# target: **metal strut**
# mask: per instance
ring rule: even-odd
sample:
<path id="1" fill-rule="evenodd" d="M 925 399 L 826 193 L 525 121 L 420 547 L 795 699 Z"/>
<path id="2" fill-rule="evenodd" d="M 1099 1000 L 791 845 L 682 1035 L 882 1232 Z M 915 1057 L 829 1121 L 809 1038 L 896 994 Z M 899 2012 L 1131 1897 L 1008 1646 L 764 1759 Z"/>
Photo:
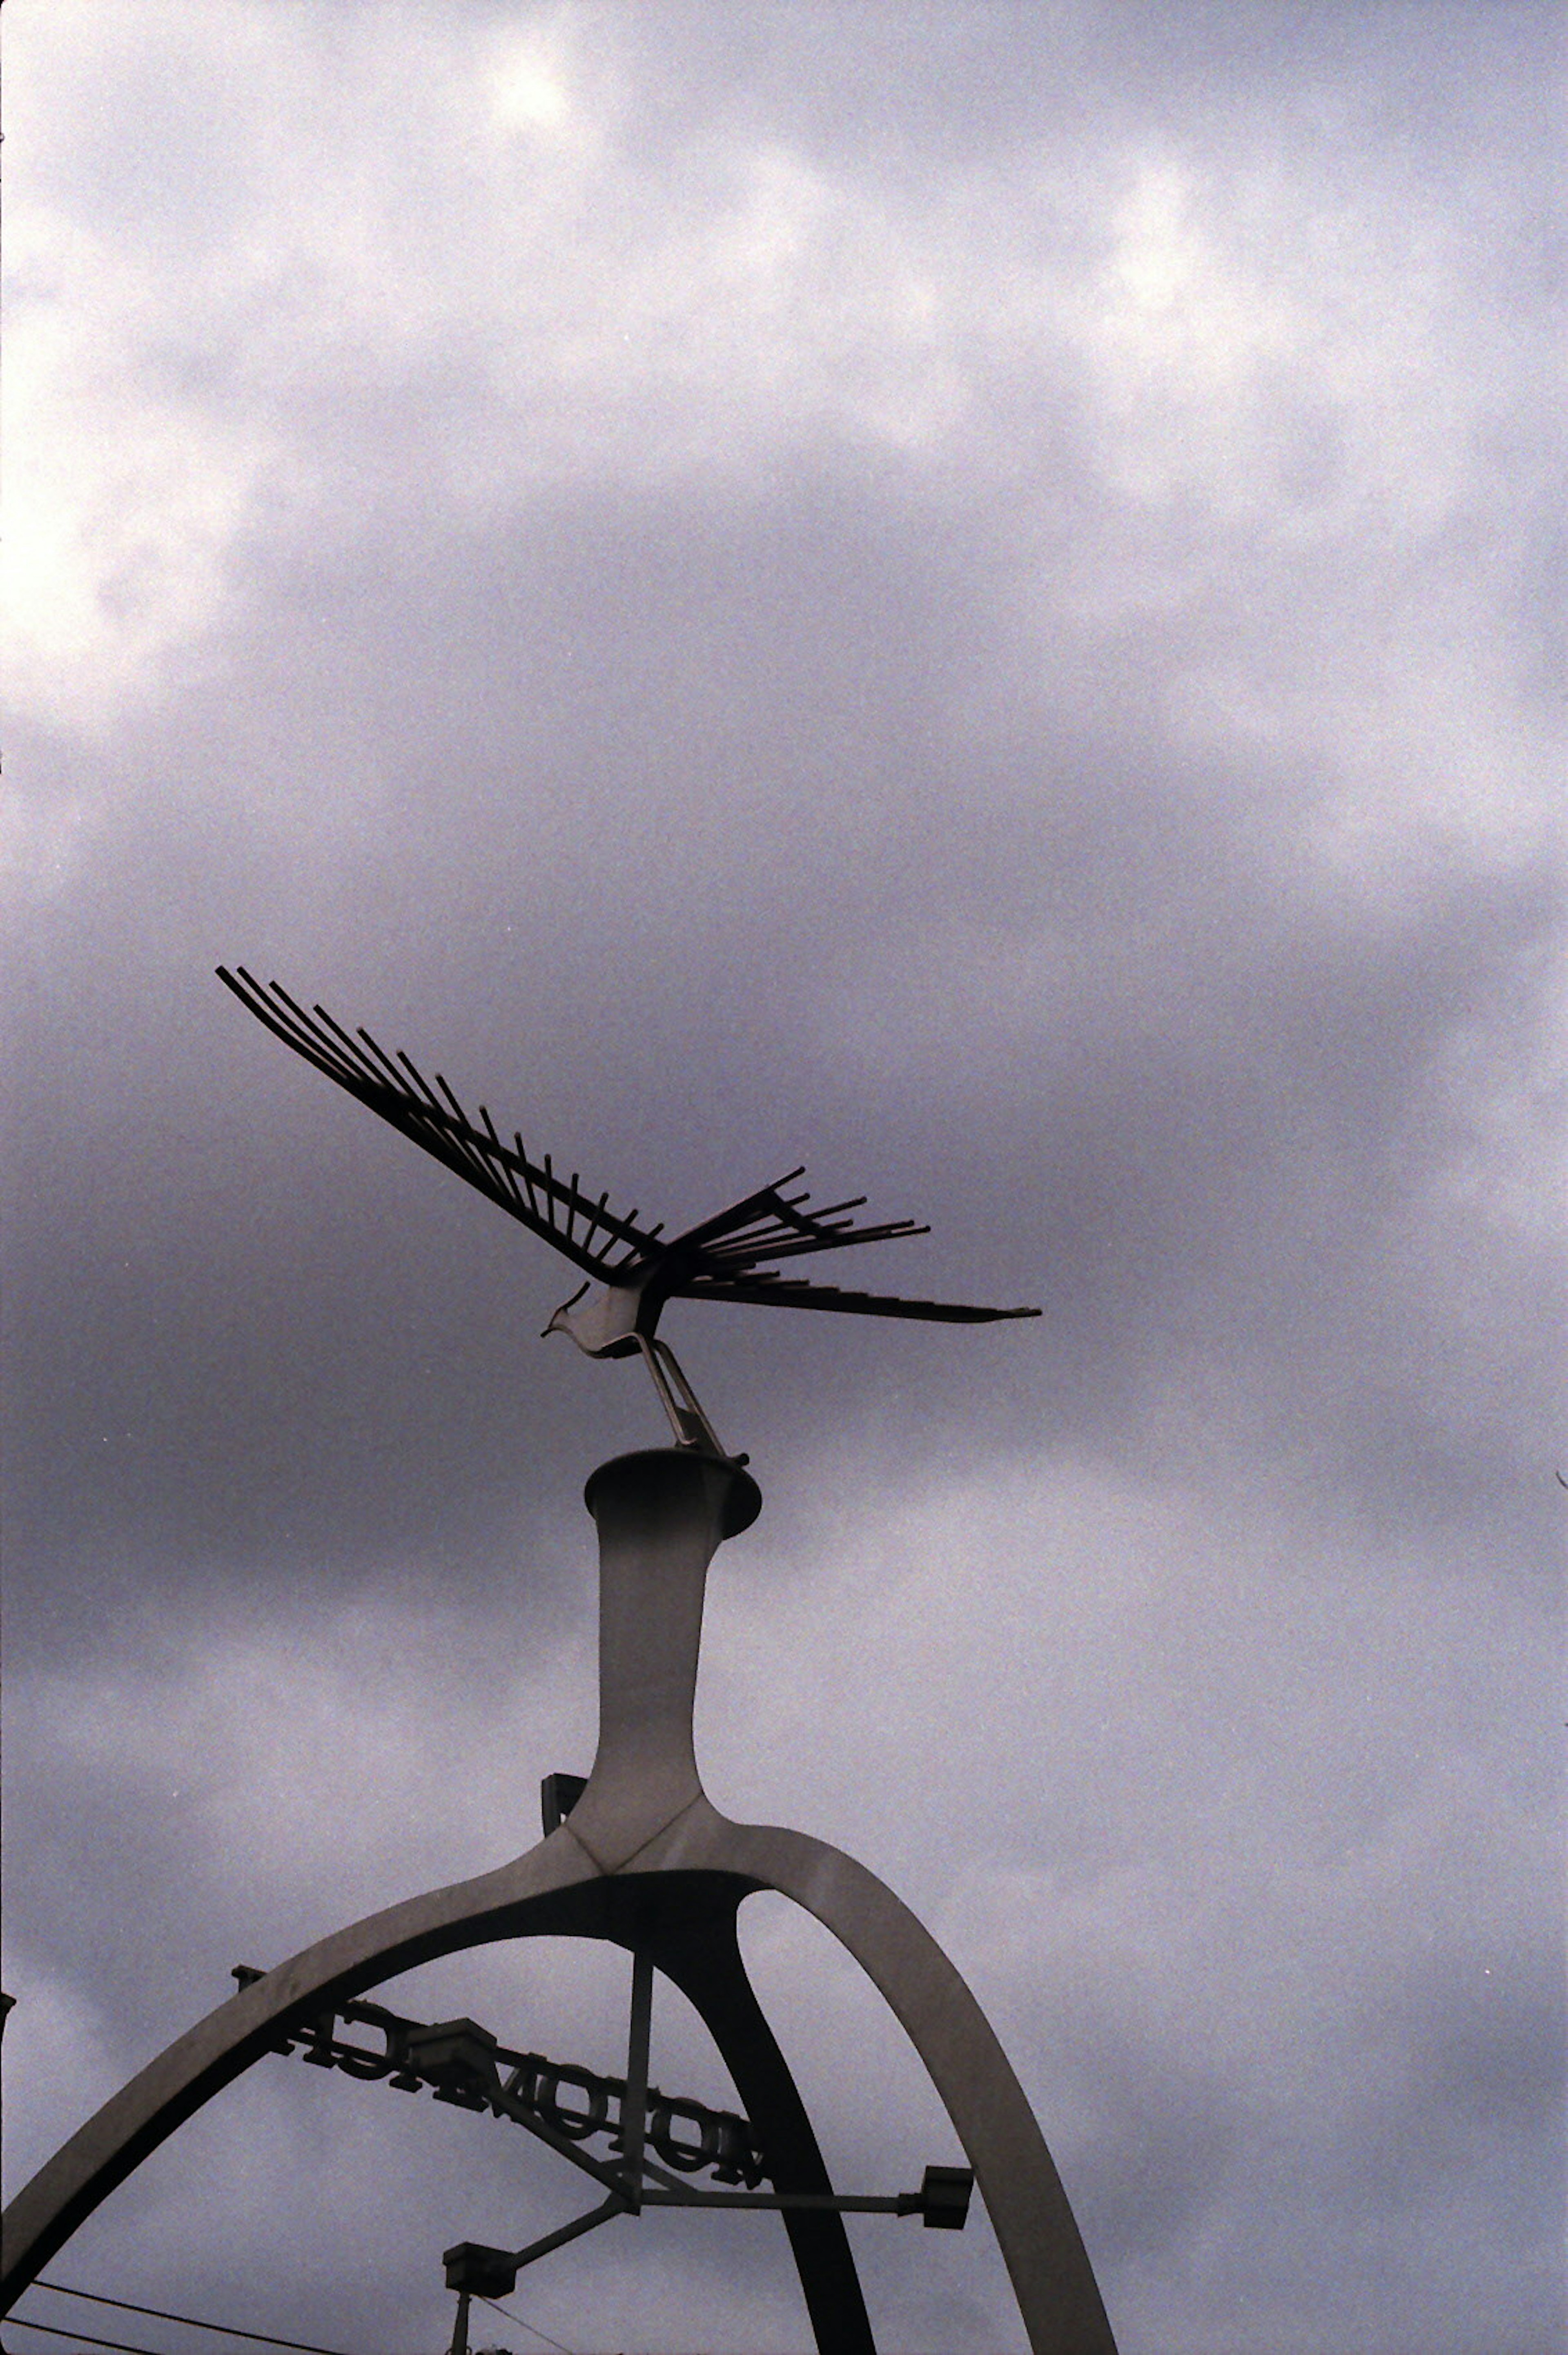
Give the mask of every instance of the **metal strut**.
<path id="1" fill-rule="evenodd" d="M 840 2220 L 845 2214 L 920 2216 L 926 2226 L 961 2231 L 966 2219 L 975 2176 L 967 2167 L 927 2167 L 920 2190 L 889 2196 L 835 2193 L 829 2187 L 803 2110 L 794 2121 L 787 2113 L 800 2105 L 786 2068 L 754 2002 L 735 1941 L 732 1900 L 701 1923 L 665 1927 L 663 1959 L 711 2028 L 720 2024 L 709 2015 L 715 1995 L 727 2013 L 726 2059 L 739 2060 L 734 2031 L 744 2024 L 742 2074 L 761 2065 L 774 2095 L 788 2089 L 784 2110 L 773 2109 L 778 2169 L 788 2188 L 721 2192 L 704 2190 L 657 2164 L 646 2151 L 654 1951 L 648 1945 L 634 1945 L 626 2068 L 616 2138 L 623 2155 L 619 2169 L 598 2167 L 569 2149 L 607 2186 L 605 2198 L 580 2215 L 515 2250 L 464 2242 L 443 2253 L 447 2284 L 461 2295 L 453 2355 L 464 2355 L 468 2294 L 509 2296 L 522 2269 L 620 2216 L 635 2215 L 651 2207 L 780 2211 L 789 2228 L 819 2344 L 832 2355 L 861 2355 L 874 2344 Z M 699 1953 L 703 1961 L 696 1983 L 689 1975 L 691 1959 Z M 820 2179 L 816 2189 L 800 2181 L 801 2173 Z M 797 2147 L 803 2126 L 810 2157 Z M 744 1998 L 740 2015 L 733 2011 L 737 1992 Z M 432 2032 L 453 2041 L 452 2029 Z"/>
<path id="2" fill-rule="evenodd" d="M 669 1345 L 657 1336 L 639 1333 L 635 1336 L 678 1444 L 743 1464 L 747 1457 L 729 1459 Z"/>

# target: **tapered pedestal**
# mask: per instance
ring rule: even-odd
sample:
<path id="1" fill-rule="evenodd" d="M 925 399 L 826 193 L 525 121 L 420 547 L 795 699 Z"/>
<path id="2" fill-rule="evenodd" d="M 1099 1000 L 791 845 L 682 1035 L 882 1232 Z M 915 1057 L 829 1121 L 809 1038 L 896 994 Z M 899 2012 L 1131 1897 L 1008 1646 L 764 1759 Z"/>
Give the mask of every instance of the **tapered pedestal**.
<path id="1" fill-rule="evenodd" d="M 750 1527 L 761 1510 L 761 1492 L 746 1470 L 726 1460 L 676 1447 L 623 1455 L 602 1465 L 586 1484 L 585 1499 L 597 1525 L 600 1544 L 599 1739 L 588 1787 L 571 1812 L 571 1828 L 604 1872 L 622 1870 L 645 1844 L 702 1795 L 694 1752 L 693 1720 L 707 1572 L 719 1543 Z"/>

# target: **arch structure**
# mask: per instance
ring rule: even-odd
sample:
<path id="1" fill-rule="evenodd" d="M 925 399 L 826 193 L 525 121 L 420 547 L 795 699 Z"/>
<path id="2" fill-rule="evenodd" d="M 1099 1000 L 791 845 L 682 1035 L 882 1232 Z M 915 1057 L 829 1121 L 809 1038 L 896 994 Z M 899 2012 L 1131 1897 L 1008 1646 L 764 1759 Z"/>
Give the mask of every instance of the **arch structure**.
<path id="1" fill-rule="evenodd" d="M 420 1963 L 482 1944 L 547 1933 L 610 1940 L 661 1971 L 686 1993 L 712 2034 L 761 2139 L 776 2192 L 822 2196 L 832 2190 L 808 2116 L 746 1976 L 736 1938 L 737 1908 L 748 1893 L 776 1891 L 821 1921 L 863 1968 L 912 2040 L 965 2151 L 1000 2247 L 1033 2355 L 1116 2355 L 1091 2264 L 1043 2137 L 998 2041 L 960 1974 L 910 1910 L 871 1873 L 841 1851 L 800 1832 L 727 1820 L 704 1795 L 694 1757 L 693 1714 L 706 1571 L 720 1543 L 754 1520 L 762 1500 L 751 1476 L 729 1459 L 678 1446 L 621 1456 L 600 1467 L 587 1485 L 601 1554 L 600 1734 L 592 1772 L 567 1819 L 512 1863 L 387 1908 L 329 1935 L 248 1985 L 180 2037 L 105 2104 L 22 2189 L 0 2220 L 0 2313 L 4 2313 L 87 2217 L 175 2129 L 290 2030 Z M 820 2355 L 876 2355 L 842 2215 L 831 2207 L 784 2204 L 784 2217 Z"/>

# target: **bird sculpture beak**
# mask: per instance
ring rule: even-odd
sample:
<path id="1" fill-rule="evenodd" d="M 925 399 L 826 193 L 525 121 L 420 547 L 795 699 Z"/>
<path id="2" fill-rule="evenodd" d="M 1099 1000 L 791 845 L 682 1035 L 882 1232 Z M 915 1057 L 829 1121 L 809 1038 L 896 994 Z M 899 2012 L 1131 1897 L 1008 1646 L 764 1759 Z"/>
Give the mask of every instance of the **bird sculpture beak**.
<path id="1" fill-rule="evenodd" d="M 539 1337 L 547 1337 L 556 1331 L 570 1332 L 569 1313 L 591 1288 L 590 1281 L 585 1280 L 574 1294 L 553 1313 Z"/>

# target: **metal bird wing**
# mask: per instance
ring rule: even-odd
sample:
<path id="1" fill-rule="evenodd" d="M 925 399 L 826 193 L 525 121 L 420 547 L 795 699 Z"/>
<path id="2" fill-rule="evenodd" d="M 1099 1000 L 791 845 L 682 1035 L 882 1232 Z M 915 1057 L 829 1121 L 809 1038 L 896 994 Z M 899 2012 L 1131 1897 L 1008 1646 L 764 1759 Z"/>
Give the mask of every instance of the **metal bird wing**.
<path id="1" fill-rule="evenodd" d="M 713 1299 L 752 1305 L 775 1305 L 928 1321 L 967 1324 L 1038 1317 L 1042 1312 L 1032 1305 L 1006 1308 L 955 1303 L 912 1300 L 892 1295 L 881 1295 L 801 1280 L 772 1277 L 769 1271 L 759 1270 L 741 1281 L 697 1279 L 679 1288 L 683 1296 L 699 1300 Z"/>
<path id="2" fill-rule="evenodd" d="M 662 1223 L 645 1229 L 636 1223 L 638 1212 L 611 1213 L 606 1194 L 594 1200 L 583 1196 L 578 1174 L 559 1178 L 548 1153 L 538 1163 L 527 1155 L 519 1134 L 511 1146 L 503 1143 L 485 1105 L 479 1107 L 480 1126 L 475 1125 L 439 1071 L 432 1085 L 401 1050 L 392 1059 L 362 1027 L 352 1038 L 318 1005 L 309 1015 L 275 982 L 265 989 L 241 966 L 235 975 L 219 966 L 218 975 L 251 1013 L 293 1050 L 592 1277 L 613 1283 L 619 1272 L 659 1255 Z"/>
<path id="3" fill-rule="evenodd" d="M 808 1213 L 805 1192 L 787 1196 L 783 1190 L 803 1173 L 797 1169 L 670 1243 L 671 1273 L 659 1278 L 660 1291 L 673 1296 L 947 1322 L 976 1323 L 1039 1316 L 1035 1308 L 1004 1309 L 960 1304 L 910 1300 L 780 1276 L 769 1263 L 860 1243 L 929 1233 L 927 1225 L 908 1219 L 858 1228 L 848 1214 L 862 1207 L 866 1198 L 856 1198 Z"/>
<path id="4" fill-rule="evenodd" d="M 741 1275 L 763 1263 L 859 1243 L 926 1233 L 927 1226 L 908 1219 L 858 1228 L 848 1214 L 863 1206 L 865 1196 L 807 1211 L 808 1191 L 784 1192 L 804 1172 L 798 1167 L 677 1237 L 666 1248 L 673 1270 L 667 1289 L 682 1293 L 697 1276 Z"/>
<path id="5" fill-rule="evenodd" d="M 787 1191 L 804 1173 L 797 1168 L 674 1238 L 663 1241 L 664 1222 L 639 1227 L 637 1211 L 610 1212 L 607 1193 L 593 1200 L 583 1195 L 578 1174 L 559 1178 L 548 1154 L 537 1162 L 527 1154 L 519 1133 L 506 1146 L 483 1103 L 475 1125 L 441 1072 L 430 1083 L 405 1052 L 390 1057 L 363 1027 L 351 1035 L 318 1005 L 308 1014 L 275 981 L 264 989 L 242 966 L 233 974 L 220 966 L 219 976 L 251 1013 L 302 1057 L 592 1277 L 610 1286 L 637 1289 L 645 1298 L 638 1330 L 651 1336 L 663 1301 L 685 1297 L 947 1322 L 975 1323 L 1038 1316 L 1040 1312 L 901 1299 L 778 1275 L 775 1263 L 846 1246 L 927 1233 L 929 1227 L 909 1219 L 857 1227 L 852 1215 L 867 1198 L 854 1198 L 811 1211 L 806 1190 Z"/>

